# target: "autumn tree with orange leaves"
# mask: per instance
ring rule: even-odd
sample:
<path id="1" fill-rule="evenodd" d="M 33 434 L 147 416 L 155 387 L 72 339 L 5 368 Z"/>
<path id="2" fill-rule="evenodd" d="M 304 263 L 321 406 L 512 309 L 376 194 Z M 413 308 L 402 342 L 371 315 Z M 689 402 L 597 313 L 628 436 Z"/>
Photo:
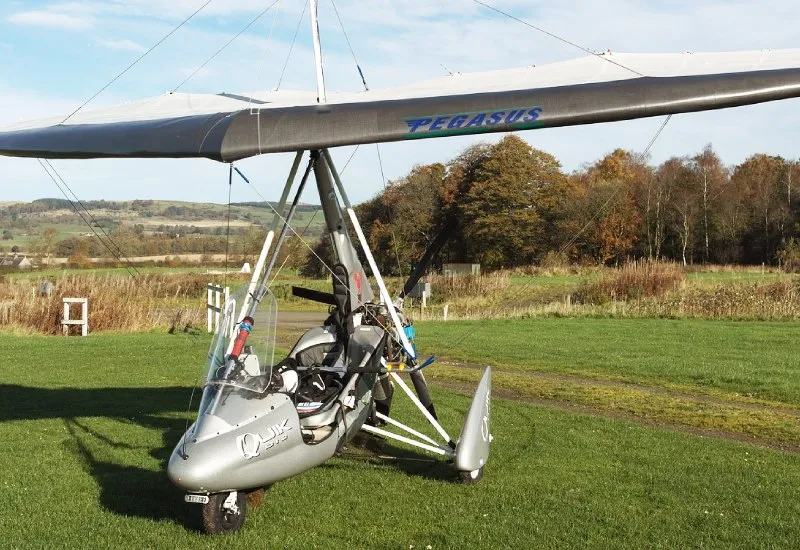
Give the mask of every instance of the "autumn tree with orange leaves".
<path id="1" fill-rule="evenodd" d="M 417 166 L 407 175 L 389 183 L 385 191 L 356 208 L 381 270 L 390 274 L 407 274 L 429 245 L 446 228 L 451 236 L 435 262 L 477 262 L 490 269 L 540 263 L 548 253 L 576 262 L 615 265 L 631 259 L 673 260 L 683 263 L 778 263 L 800 239 L 800 163 L 764 154 L 755 154 L 736 167 L 727 167 L 709 144 L 695 155 L 671 158 L 654 167 L 639 155 L 619 149 L 567 176 L 554 156 L 534 148 L 513 134 L 495 143 L 473 145 L 448 163 Z"/>

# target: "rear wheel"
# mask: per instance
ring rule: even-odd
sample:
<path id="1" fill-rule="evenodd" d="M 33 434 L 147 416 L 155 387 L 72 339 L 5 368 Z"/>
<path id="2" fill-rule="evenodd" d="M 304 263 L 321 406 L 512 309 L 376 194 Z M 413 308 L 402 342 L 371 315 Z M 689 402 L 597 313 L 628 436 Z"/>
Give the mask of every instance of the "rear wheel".
<path id="1" fill-rule="evenodd" d="M 202 515 L 204 528 L 208 534 L 225 534 L 237 531 L 242 527 L 245 519 L 248 497 L 247 493 L 241 491 L 234 493 L 219 493 L 209 496 L 209 502 L 203 505 Z"/>
<path id="2" fill-rule="evenodd" d="M 471 471 L 459 471 L 459 478 L 462 484 L 474 484 L 478 482 L 483 476 L 484 472 L 484 467 Z"/>

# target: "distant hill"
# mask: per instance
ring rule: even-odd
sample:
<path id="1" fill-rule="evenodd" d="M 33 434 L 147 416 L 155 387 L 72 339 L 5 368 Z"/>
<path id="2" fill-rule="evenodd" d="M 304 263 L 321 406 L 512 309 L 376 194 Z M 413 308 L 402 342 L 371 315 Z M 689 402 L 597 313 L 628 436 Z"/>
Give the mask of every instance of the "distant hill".
<path id="1" fill-rule="evenodd" d="M 267 209 L 271 211 L 278 208 L 278 202 L 266 202 L 262 201 L 260 202 L 240 202 L 232 203 L 232 206 L 253 207 Z M 297 208 L 297 212 L 314 212 L 320 209 L 320 205 L 314 205 L 302 203 L 298 203 Z"/>
<path id="2" fill-rule="evenodd" d="M 42 244 L 45 228 L 53 228 L 55 232 L 54 243 L 70 239 L 94 236 L 91 224 L 98 233 L 100 228 L 111 235 L 133 233 L 141 237 L 148 236 L 211 236 L 224 237 L 229 234 L 234 238 L 252 233 L 271 223 L 274 209 L 278 206 L 276 202 L 244 202 L 231 204 L 229 221 L 227 204 L 204 203 L 162 200 L 140 200 L 124 201 L 88 200 L 74 206 L 64 198 L 43 198 L 30 202 L 0 203 L 0 226 L 2 233 L 0 252 L 9 252 L 16 247 L 19 251 L 27 252 Z M 316 205 L 300 204 L 292 226 L 302 229 L 308 227 L 304 237 L 313 238 L 319 235 L 323 224 L 323 214 L 315 215 L 320 208 Z M 81 210 L 81 214 L 76 212 L 75 207 Z"/>

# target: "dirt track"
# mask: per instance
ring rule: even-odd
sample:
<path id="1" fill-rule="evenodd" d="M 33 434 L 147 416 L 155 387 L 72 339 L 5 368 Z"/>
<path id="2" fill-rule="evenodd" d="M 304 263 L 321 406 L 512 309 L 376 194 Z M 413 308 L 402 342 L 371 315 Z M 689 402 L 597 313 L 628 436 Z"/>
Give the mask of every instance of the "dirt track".
<path id="1" fill-rule="evenodd" d="M 683 433 L 753 444 L 779 450 L 800 454 L 800 442 L 793 444 L 752 437 L 720 430 L 707 429 L 630 414 L 616 410 L 607 410 L 576 404 L 565 400 L 526 396 L 494 388 L 493 396 L 568 411 L 595 415 L 618 420 L 623 420 L 647 426 L 667 429 Z M 493 372 L 511 372 L 516 376 L 542 380 L 553 380 L 583 386 L 596 386 L 626 388 L 653 395 L 666 396 L 680 401 L 691 402 L 699 402 L 791 416 L 800 420 L 800 409 L 726 400 L 721 398 L 688 392 L 683 392 L 661 387 L 595 379 L 579 376 L 540 372 L 509 370 L 501 367 L 493 366 Z M 473 384 L 452 380 L 431 380 L 430 385 L 470 396 L 475 389 Z M 453 367 L 474 370 L 483 370 L 486 366 L 444 359 L 440 359 L 436 362 Z"/>
<path id="2" fill-rule="evenodd" d="M 557 399 L 549 399 L 518 395 L 509 391 L 494 389 L 493 394 L 498 397 L 568 411 L 594 415 L 701 436 L 748 443 L 800 454 L 800 443 L 794 445 L 749 437 L 744 435 L 715 430 L 700 428 L 643 417 L 618 411 L 602 410 Z M 509 372 L 515 375 L 533 379 L 562 382 L 583 386 L 598 386 L 630 389 L 649 394 L 669 397 L 678 400 L 712 404 L 793 416 L 800 422 L 800 409 L 785 407 L 772 407 L 768 405 L 727 400 L 717 397 L 653 386 L 616 381 L 600 380 L 581 376 L 505 369 L 501 366 L 493 366 L 494 372 Z M 302 332 L 314 326 L 319 326 L 328 316 L 324 313 L 299 311 L 287 311 L 279 313 L 279 325 L 283 329 L 279 332 L 278 339 L 280 344 L 291 347 Z M 475 388 L 472 384 L 453 380 L 439 380 L 430 380 L 432 386 L 471 396 Z M 486 366 L 451 360 L 439 357 L 438 363 L 461 369 L 482 370 Z"/>

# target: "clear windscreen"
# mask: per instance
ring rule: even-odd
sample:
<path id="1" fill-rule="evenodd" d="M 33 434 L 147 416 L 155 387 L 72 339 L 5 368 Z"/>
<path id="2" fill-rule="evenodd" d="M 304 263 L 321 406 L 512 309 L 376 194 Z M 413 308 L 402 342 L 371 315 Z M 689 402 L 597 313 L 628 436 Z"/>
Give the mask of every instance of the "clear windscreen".
<path id="1" fill-rule="evenodd" d="M 277 321 L 277 305 L 274 296 L 268 289 L 257 306 L 255 313 L 250 315 L 254 320 L 243 350 L 236 362 L 228 361 L 243 318 L 248 314 L 242 310 L 249 286 L 245 285 L 232 294 L 221 308 L 218 330 L 214 336 L 208 353 L 206 374 L 203 383 L 203 395 L 200 408 L 200 415 L 208 411 L 220 397 L 241 392 L 244 397 L 256 397 L 270 389 L 275 353 L 275 341 Z"/>

